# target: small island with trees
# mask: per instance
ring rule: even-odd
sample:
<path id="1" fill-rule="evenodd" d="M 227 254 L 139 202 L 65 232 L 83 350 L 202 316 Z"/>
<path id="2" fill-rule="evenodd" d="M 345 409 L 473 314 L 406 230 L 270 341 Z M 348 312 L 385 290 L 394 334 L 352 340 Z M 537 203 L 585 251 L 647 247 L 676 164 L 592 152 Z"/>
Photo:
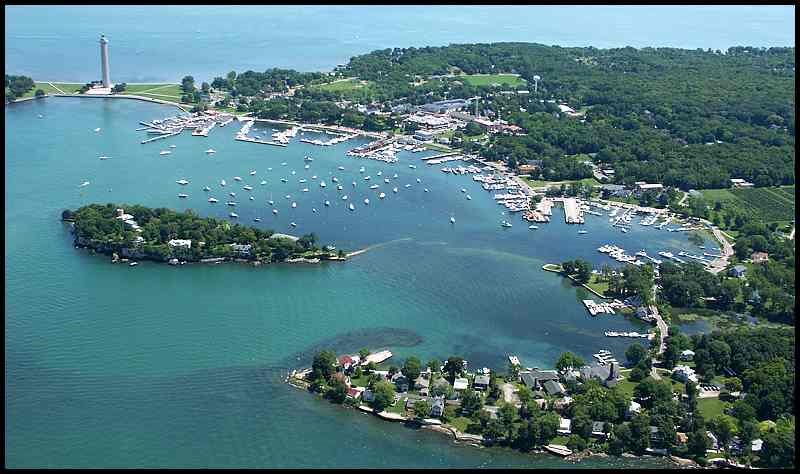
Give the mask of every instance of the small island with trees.
<path id="1" fill-rule="evenodd" d="M 258 265 L 266 263 L 318 263 L 323 260 L 346 261 L 346 254 L 341 250 L 336 251 L 332 246 L 318 247 L 316 235 L 312 233 L 298 237 L 231 223 L 219 219 L 201 217 L 191 210 L 180 212 L 164 208 L 153 209 L 139 205 L 118 205 L 109 203 L 86 205 L 75 211 L 64 209 L 61 220 L 72 223 L 75 245 L 111 256 L 114 262 L 122 258 L 150 260 L 175 264 L 189 262 L 215 263 L 225 261 L 238 261 Z"/>

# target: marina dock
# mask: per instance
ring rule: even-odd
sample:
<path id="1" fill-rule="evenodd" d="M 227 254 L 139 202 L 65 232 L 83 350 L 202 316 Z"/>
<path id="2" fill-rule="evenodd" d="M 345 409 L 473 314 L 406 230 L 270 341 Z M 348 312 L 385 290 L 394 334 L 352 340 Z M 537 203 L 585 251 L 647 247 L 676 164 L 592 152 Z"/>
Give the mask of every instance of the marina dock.
<path id="1" fill-rule="evenodd" d="M 180 131 L 176 132 L 175 132 L 167 134 L 161 135 L 141 141 L 142 142 L 139 143 L 144 144 L 158 140 L 171 137 L 180 134 Z"/>

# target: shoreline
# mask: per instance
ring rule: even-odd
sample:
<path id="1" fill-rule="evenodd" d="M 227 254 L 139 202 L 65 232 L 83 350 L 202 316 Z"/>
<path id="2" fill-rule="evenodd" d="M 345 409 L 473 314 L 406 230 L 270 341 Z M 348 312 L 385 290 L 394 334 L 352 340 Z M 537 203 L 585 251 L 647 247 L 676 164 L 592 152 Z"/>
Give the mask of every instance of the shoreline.
<path id="1" fill-rule="evenodd" d="M 595 290 L 590 287 L 586 284 L 582 284 L 576 281 L 572 276 L 568 275 L 564 275 L 563 270 L 557 270 L 551 267 L 558 265 L 556 264 L 546 264 L 542 266 L 543 270 L 561 275 L 563 277 L 570 279 L 576 286 L 580 286 L 589 291 L 599 298 L 607 300 L 613 300 L 614 298 L 609 297 L 601 295 Z"/>
<path id="2" fill-rule="evenodd" d="M 574 453 L 566 457 L 559 456 L 541 448 L 534 449 L 528 452 L 518 451 L 506 446 L 495 446 L 495 443 L 489 443 L 481 436 L 461 432 L 453 426 L 446 423 L 438 424 L 424 423 L 398 415 L 394 416 L 380 416 L 385 412 L 377 413 L 365 405 L 358 403 L 352 406 L 343 404 L 339 406 L 345 409 L 350 409 L 363 412 L 388 423 L 401 421 L 404 425 L 415 424 L 421 429 L 426 429 L 450 437 L 454 443 L 466 445 L 478 448 L 497 447 L 509 449 L 516 454 L 524 456 L 528 454 L 547 454 L 573 464 L 580 463 L 584 460 L 594 458 L 606 458 L 612 456 L 606 453 L 587 451 Z M 698 468 L 697 463 L 689 459 L 680 458 L 670 455 L 662 457 L 680 468 Z M 297 389 L 308 392 L 309 385 L 305 382 L 299 380 L 290 374 L 286 378 L 285 383 Z M 656 458 L 647 454 L 639 456 L 629 453 L 624 453 L 620 457 L 640 459 Z"/>

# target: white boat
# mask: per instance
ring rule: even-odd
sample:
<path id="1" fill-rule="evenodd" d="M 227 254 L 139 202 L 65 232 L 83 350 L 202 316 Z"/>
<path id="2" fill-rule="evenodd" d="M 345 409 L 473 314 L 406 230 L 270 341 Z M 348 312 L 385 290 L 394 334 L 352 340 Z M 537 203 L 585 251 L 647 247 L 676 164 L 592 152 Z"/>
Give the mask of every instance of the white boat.
<path id="1" fill-rule="evenodd" d="M 355 209 L 355 205 L 354 207 L 353 203 L 350 203 L 348 207 L 351 211 L 354 211 Z"/>
<path id="2" fill-rule="evenodd" d="M 376 174 L 377 176 L 381 176 L 382 175 L 382 171 L 378 171 Z"/>
<path id="3" fill-rule="evenodd" d="M 412 164 L 411 165 L 410 163 L 409 168 L 414 169 L 416 169 L 416 166 Z"/>
<path id="4" fill-rule="evenodd" d="M 266 180 L 262 180 L 260 183 L 260 185 L 266 185 L 267 183 L 267 181 Z"/>
<path id="5" fill-rule="evenodd" d="M 261 220 L 261 219 L 257 217 L 255 218 L 254 219 L 255 222 L 260 222 Z"/>
<path id="6" fill-rule="evenodd" d="M 236 206 L 237 203 L 234 201 L 229 201 L 225 203 L 229 206 L 233 206 L 232 207 Z"/>
<path id="7" fill-rule="evenodd" d="M 429 189 L 428 188 L 424 188 L 424 192 L 427 192 L 425 193 L 429 192 Z"/>
<path id="8" fill-rule="evenodd" d="M 395 173 L 392 178 L 394 179 L 398 178 L 398 175 Z"/>
<path id="9" fill-rule="evenodd" d="M 312 159 L 311 157 L 307 155 L 304 157 L 304 161 L 308 161 L 309 162 L 313 161 L 313 157 Z"/>
<path id="10" fill-rule="evenodd" d="M 330 203 L 327 199 L 325 202 L 324 200 L 324 205 L 326 206 L 330 206 Z"/>
<path id="11" fill-rule="evenodd" d="M 317 213 L 317 209 L 316 208 L 312 208 L 312 212 L 315 213 Z"/>
<path id="12" fill-rule="evenodd" d="M 237 213 L 232 212 L 228 215 L 232 218 L 237 218 L 239 217 Z"/>
<path id="13" fill-rule="evenodd" d="M 212 197 L 211 196 L 208 200 L 209 203 L 214 203 L 218 202 L 218 200 Z"/>
<path id="14" fill-rule="evenodd" d="M 310 169 L 310 166 L 309 165 L 305 165 L 304 168 L 305 169 Z"/>
<path id="15" fill-rule="evenodd" d="M 282 166 L 286 166 L 287 164 L 287 162 L 282 162 L 281 164 Z"/>
<path id="16" fill-rule="evenodd" d="M 237 176 L 235 176 L 234 179 L 236 181 L 242 181 L 242 178 Z"/>
<path id="17" fill-rule="evenodd" d="M 267 169 L 268 171 L 272 171 L 273 168 L 272 167 L 268 167 Z"/>
<path id="18" fill-rule="evenodd" d="M 302 178 L 299 181 L 299 183 L 306 183 L 307 181 L 306 179 Z"/>
<path id="19" fill-rule="evenodd" d="M 466 193 L 466 189 L 465 188 L 461 188 L 461 192 L 464 193 Z"/>
<path id="20" fill-rule="evenodd" d="M 223 178 L 220 182 L 221 187 L 222 186 L 226 186 L 226 182 Z"/>
<path id="21" fill-rule="evenodd" d="M 296 208 L 297 207 L 297 203 L 296 202 L 292 202 L 291 206 L 292 208 Z"/>
<path id="22" fill-rule="evenodd" d="M 189 181 L 185 180 L 186 179 L 182 179 L 177 181 L 176 182 L 176 183 L 181 185 L 185 185 L 189 184 Z"/>
<path id="23" fill-rule="evenodd" d="M 138 262 L 133 262 L 129 263 L 130 268 L 131 267 L 139 265 L 138 264 Z"/>
<path id="24" fill-rule="evenodd" d="M 87 181 L 83 182 L 83 183 L 78 186 L 80 187 L 84 187 L 89 185 L 91 183 L 88 181 Z"/>
<path id="25" fill-rule="evenodd" d="M 343 200 L 347 200 L 348 198 L 348 196 L 347 195 L 343 195 L 341 199 Z"/>
<path id="26" fill-rule="evenodd" d="M 504 220 L 504 221 L 501 222 L 501 226 L 504 227 L 509 228 L 507 227 L 512 227 L 512 224 Z"/>
<path id="27" fill-rule="evenodd" d="M 356 183 L 354 180 L 352 183 L 353 188 L 354 187 L 356 187 Z"/>
<path id="28" fill-rule="evenodd" d="M 319 185 L 320 187 L 325 188 L 327 186 L 324 180 L 322 181 L 321 181 Z"/>
<path id="29" fill-rule="evenodd" d="M 273 200 L 269 200 L 268 203 L 270 206 L 274 205 L 274 201 Z"/>
<path id="30" fill-rule="evenodd" d="M 585 230 L 580 230 L 579 229 L 578 234 L 586 234 L 589 232 Z"/>
<path id="31" fill-rule="evenodd" d="M 106 160 L 110 158 L 111 157 L 105 156 L 100 156 L 99 159 L 102 160 Z"/>
<path id="32" fill-rule="evenodd" d="M 342 185 L 337 185 L 337 190 L 341 190 L 343 189 Z"/>
<path id="33" fill-rule="evenodd" d="M 302 192 L 309 192 L 309 189 L 308 188 L 304 188 L 303 187 Z"/>
<path id="34" fill-rule="evenodd" d="M 450 222 L 454 224 L 456 222 L 454 217 L 452 215 L 450 218 Z"/>
<path id="35" fill-rule="evenodd" d="M 335 183 L 338 183 L 339 182 L 337 178 L 335 176 L 331 178 L 331 181 Z"/>
<path id="36" fill-rule="evenodd" d="M 203 191 L 206 191 L 207 192 L 211 190 L 211 188 L 207 186 L 206 185 L 203 189 Z"/>
<path id="37" fill-rule="evenodd" d="M 346 169 L 342 166 L 340 166 L 336 169 L 340 170 L 344 170 Z"/>
<path id="38" fill-rule="evenodd" d="M 624 233 L 627 233 L 628 231 L 628 229 L 627 228 L 623 228 L 620 230 Z"/>
<path id="39" fill-rule="evenodd" d="M 372 185 L 368 188 L 372 189 L 376 189 L 379 188 L 379 185 L 375 184 L 373 185 Z"/>
<path id="40" fill-rule="evenodd" d="M 187 198 L 188 196 L 187 194 L 181 193 L 177 195 L 179 196 L 177 197 L 182 198 Z"/>
<path id="41" fill-rule="evenodd" d="M 286 183 L 288 180 L 285 178 L 281 178 L 281 182 Z"/>
<path id="42" fill-rule="evenodd" d="M 394 193 L 398 193 L 398 188 L 396 187 L 394 187 L 393 190 Z"/>
<path id="43" fill-rule="evenodd" d="M 170 147 L 168 148 L 172 148 L 172 149 L 176 148 L 176 145 L 172 144 L 168 146 Z"/>
<path id="44" fill-rule="evenodd" d="M 291 195 L 288 194 L 284 197 L 287 199 L 291 199 Z"/>
<path id="45" fill-rule="evenodd" d="M 253 196 L 250 196 L 249 198 L 251 201 L 255 199 Z"/>
<path id="46" fill-rule="evenodd" d="M 291 173 L 293 175 L 297 174 L 296 173 L 296 171 L 292 170 Z"/>
<path id="47" fill-rule="evenodd" d="M 290 226 L 295 227 L 297 226 L 297 224 L 293 222 L 292 223 L 291 221 Z"/>
<path id="48" fill-rule="evenodd" d="M 472 199 L 470 195 L 466 195 L 467 200 L 471 200 Z"/>
<path id="49" fill-rule="evenodd" d="M 211 149 L 206 150 L 205 153 L 208 154 L 213 154 L 217 152 L 215 150 L 210 148 Z"/>
<path id="50" fill-rule="evenodd" d="M 252 176 L 256 174 L 256 170 L 251 170 L 249 174 Z"/>
<path id="51" fill-rule="evenodd" d="M 272 210 L 273 214 L 277 214 L 278 212 L 278 210 L 276 209 L 274 209 Z"/>
<path id="52" fill-rule="evenodd" d="M 160 155 L 167 155 L 171 154 L 171 151 L 166 150 L 162 150 L 161 152 L 160 150 Z"/>
<path id="53" fill-rule="evenodd" d="M 235 192 L 231 192 L 228 194 L 232 197 L 235 197 L 236 195 L 236 193 Z"/>
<path id="54" fill-rule="evenodd" d="M 534 225 L 530 225 L 528 228 L 532 230 L 538 229 L 538 226 Z"/>
<path id="55" fill-rule="evenodd" d="M 364 180 L 370 180 L 371 178 L 370 176 L 366 176 L 365 175 Z"/>
<path id="56" fill-rule="evenodd" d="M 403 187 L 408 188 L 412 187 L 411 186 L 411 184 L 407 184 Z"/>
<path id="57" fill-rule="evenodd" d="M 317 179 L 317 175 L 313 175 L 311 178 L 312 180 L 316 180 Z"/>
<path id="58" fill-rule="evenodd" d="M 389 183 L 389 179 L 388 178 L 384 178 L 384 182 L 387 184 Z"/>
<path id="59" fill-rule="evenodd" d="M 360 167 L 359 172 L 360 173 L 364 173 L 365 171 L 365 167 L 361 166 L 363 167 Z"/>
<path id="60" fill-rule="evenodd" d="M 94 129 L 94 132 L 100 132 L 101 130 L 101 128 L 97 127 L 99 128 Z"/>
<path id="61" fill-rule="evenodd" d="M 417 183 L 421 183 L 421 179 L 419 178 L 416 179 Z"/>

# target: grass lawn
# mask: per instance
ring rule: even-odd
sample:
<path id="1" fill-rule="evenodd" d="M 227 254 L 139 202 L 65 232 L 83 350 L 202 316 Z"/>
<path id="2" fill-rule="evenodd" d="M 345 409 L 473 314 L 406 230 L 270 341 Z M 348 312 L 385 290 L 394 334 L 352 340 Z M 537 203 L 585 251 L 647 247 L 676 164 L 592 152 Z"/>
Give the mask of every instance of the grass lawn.
<path id="1" fill-rule="evenodd" d="M 452 149 L 443 145 L 436 144 L 430 143 L 426 143 L 424 148 L 430 149 L 436 151 L 450 152 L 453 151 Z"/>
<path id="2" fill-rule="evenodd" d="M 387 407 L 386 410 L 387 411 L 391 413 L 397 413 L 395 414 L 405 415 L 405 403 L 403 399 L 402 398 L 396 402 L 395 405 Z"/>
<path id="3" fill-rule="evenodd" d="M 126 87 L 125 95 L 138 95 L 149 98 L 172 101 L 179 101 L 183 93 L 180 84 L 162 84 L 160 85 L 130 85 Z"/>
<path id="4" fill-rule="evenodd" d="M 568 436 L 558 435 L 551 440 L 549 444 L 564 445 L 566 445 L 569 439 L 569 437 Z"/>
<path id="5" fill-rule="evenodd" d="M 487 86 L 495 83 L 513 86 L 518 86 L 527 84 L 526 81 L 517 75 L 511 74 L 476 74 L 472 75 L 460 75 L 455 78 L 473 86 Z"/>
<path id="6" fill-rule="evenodd" d="M 35 96 L 36 90 L 41 89 L 47 94 L 60 94 L 61 92 L 48 84 L 49 83 L 35 82 L 34 88 L 23 95 L 22 98 Z M 70 94 L 79 90 L 85 84 L 63 83 L 52 83 L 65 93 Z"/>
<path id="7" fill-rule="evenodd" d="M 632 397 L 633 395 L 634 389 L 638 384 L 638 382 L 633 382 L 628 377 L 623 380 L 618 381 L 616 386 L 621 392 L 626 394 Z"/>
<path id="8" fill-rule="evenodd" d="M 601 281 L 598 275 L 592 274 L 590 280 L 587 284 L 588 286 L 598 293 L 605 296 L 606 292 L 609 288 L 609 283 L 606 281 Z"/>
<path id="9" fill-rule="evenodd" d="M 722 401 L 717 398 L 703 398 L 698 400 L 697 404 L 698 408 L 698 411 L 706 422 L 719 415 L 723 414 L 723 410 L 731 404 Z"/>
<path id="10" fill-rule="evenodd" d="M 471 422 L 470 418 L 460 416 L 455 418 L 448 423 L 460 432 L 465 433 L 467 427 Z"/>
<path id="11" fill-rule="evenodd" d="M 369 83 L 363 84 L 356 78 L 348 78 L 347 80 L 343 80 L 312 86 L 314 88 L 331 92 L 346 92 L 370 86 Z"/>

